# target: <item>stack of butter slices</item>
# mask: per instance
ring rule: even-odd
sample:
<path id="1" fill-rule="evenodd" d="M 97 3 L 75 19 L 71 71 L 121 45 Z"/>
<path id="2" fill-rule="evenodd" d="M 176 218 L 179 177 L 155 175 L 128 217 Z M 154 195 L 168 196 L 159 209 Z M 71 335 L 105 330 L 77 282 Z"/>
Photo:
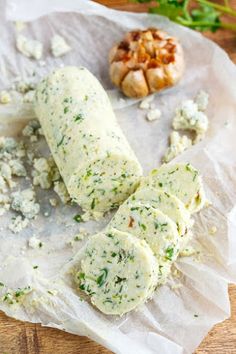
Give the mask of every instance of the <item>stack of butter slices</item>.
<path id="1" fill-rule="evenodd" d="M 76 275 L 76 280 L 79 284 L 79 288 L 90 296 L 92 303 L 105 314 L 121 315 L 133 309 L 147 301 L 152 295 L 156 287 L 164 284 L 169 274 L 173 263 L 190 238 L 193 222 L 190 215 L 199 211 L 205 204 L 206 200 L 201 177 L 196 169 L 189 164 L 162 165 L 159 169 L 152 170 L 148 177 L 144 178 L 138 190 L 122 204 L 104 231 L 91 237 L 87 244 L 81 264 L 81 269 Z"/>

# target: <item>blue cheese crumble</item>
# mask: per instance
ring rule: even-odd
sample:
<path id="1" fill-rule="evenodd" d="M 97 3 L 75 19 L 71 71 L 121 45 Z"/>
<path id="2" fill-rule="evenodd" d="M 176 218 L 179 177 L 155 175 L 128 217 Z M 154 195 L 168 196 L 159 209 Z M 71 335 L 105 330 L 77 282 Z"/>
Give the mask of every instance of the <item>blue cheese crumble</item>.
<path id="1" fill-rule="evenodd" d="M 36 40 L 27 38 L 24 36 L 20 34 L 19 34 L 16 39 L 16 46 L 19 52 L 23 54 L 25 56 L 29 58 L 33 58 L 37 60 L 41 59 L 43 50 L 43 46 L 42 43 Z"/>
<path id="2" fill-rule="evenodd" d="M 207 115 L 203 112 L 206 110 L 208 103 L 208 95 L 204 91 L 200 91 L 197 96 L 195 101 L 191 100 L 184 100 L 176 110 L 174 119 L 172 124 L 174 129 L 179 130 L 188 130 L 196 132 L 196 137 L 195 142 L 197 142 L 203 138 L 208 128 L 208 124 L 209 124 Z"/>
<path id="3" fill-rule="evenodd" d="M 22 191 L 18 191 L 11 194 L 11 200 L 12 198 L 11 204 L 11 208 L 16 211 L 21 212 L 22 216 L 28 219 L 33 219 L 36 217 L 40 210 L 40 206 L 36 201 L 35 196 L 35 192 L 31 189 L 29 188 Z"/>
<path id="4" fill-rule="evenodd" d="M 170 161 L 179 155 L 192 146 L 192 140 L 190 139 L 185 135 L 181 136 L 178 132 L 174 131 L 173 131 L 170 136 L 170 144 L 166 151 L 164 156 L 163 158 L 163 162 L 167 162 L 166 163 Z"/>
<path id="5" fill-rule="evenodd" d="M 59 35 L 54 35 L 51 40 L 51 50 L 54 57 L 58 57 L 62 56 L 71 51 L 71 47 L 68 45 L 63 37 Z"/>

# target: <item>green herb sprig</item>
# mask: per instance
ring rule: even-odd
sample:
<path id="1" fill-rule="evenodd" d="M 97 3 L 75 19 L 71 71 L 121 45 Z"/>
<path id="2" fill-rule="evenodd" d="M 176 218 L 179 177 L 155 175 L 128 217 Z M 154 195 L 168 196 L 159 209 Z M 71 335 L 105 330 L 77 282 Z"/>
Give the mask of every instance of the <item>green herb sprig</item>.
<path id="1" fill-rule="evenodd" d="M 224 4 L 219 4 L 209 0 L 195 0 L 197 1 L 189 0 L 156 0 L 158 6 L 151 7 L 149 10 L 150 13 L 159 14 L 167 17 L 171 20 L 187 27 L 201 31 L 210 31 L 214 32 L 220 28 L 236 31 L 236 23 L 223 22 L 220 18 L 224 15 L 229 15 L 236 18 L 236 11 L 229 4 L 228 0 L 224 0 Z M 154 2 L 151 0 L 131 0 L 132 2 L 145 3 Z"/>

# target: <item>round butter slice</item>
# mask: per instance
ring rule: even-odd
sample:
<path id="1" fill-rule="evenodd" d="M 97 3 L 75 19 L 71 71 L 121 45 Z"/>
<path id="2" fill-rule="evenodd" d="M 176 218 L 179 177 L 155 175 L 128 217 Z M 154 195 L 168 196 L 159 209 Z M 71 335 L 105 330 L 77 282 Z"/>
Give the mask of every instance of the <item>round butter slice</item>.
<path id="1" fill-rule="evenodd" d="M 145 240 L 152 250 L 159 263 L 158 283 L 164 283 L 170 271 L 170 267 L 174 260 L 176 259 L 181 247 L 181 239 L 179 236 L 176 225 L 169 217 L 160 211 L 142 203 L 135 202 L 128 204 L 124 203 L 118 210 L 110 222 L 107 228 L 112 227 L 125 232 L 128 232 L 134 236 L 139 238 Z"/>
<path id="2" fill-rule="evenodd" d="M 91 302 L 101 311 L 106 314 L 119 315 L 124 314 L 142 304 L 152 295 L 157 283 L 158 266 L 157 261 L 146 242 L 138 239 L 129 234 L 112 229 L 99 233 L 90 238 L 87 244 L 84 257 L 81 262 L 81 270 L 76 276 L 76 281 L 79 281 L 79 288 L 91 297 Z"/>
<path id="3" fill-rule="evenodd" d="M 87 211 L 104 212 L 122 203 L 136 188 L 142 174 L 142 169 L 136 157 L 118 124 L 107 94 L 97 79 L 86 69 L 82 67 L 72 67 L 68 66 L 54 71 L 40 82 L 37 88 L 35 96 L 35 111 L 40 122 L 48 144 L 71 198 Z"/>
<path id="4" fill-rule="evenodd" d="M 187 234 L 188 230 L 192 225 L 193 223 L 190 217 L 190 214 L 183 204 L 178 198 L 173 195 L 166 192 L 149 187 L 145 187 L 138 190 L 125 201 L 125 203 L 130 204 L 137 202 L 141 202 L 142 204 L 149 205 L 154 208 L 160 210 L 176 223 L 177 228 L 180 236 L 183 236 Z"/>
<path id="5" fill-rule="evenodd" d="M 140 188 L 150 186 L 156 189 L 162 190 L 166 192 L 174 195 L 181 200 L 190 213 L 194 213 L 198 211 L 205 205 L 206 199 L 204 191 L 201 177 L 198 172 L 193 166 L 189 164 L 164 164 L 158 169 L 153 170 L 147 177 L 143 179 Z"/>

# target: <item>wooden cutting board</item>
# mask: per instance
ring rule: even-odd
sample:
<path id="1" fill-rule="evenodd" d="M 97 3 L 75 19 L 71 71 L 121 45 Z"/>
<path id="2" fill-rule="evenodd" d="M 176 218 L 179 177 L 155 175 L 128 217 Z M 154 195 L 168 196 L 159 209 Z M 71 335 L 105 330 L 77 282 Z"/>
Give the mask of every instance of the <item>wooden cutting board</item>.
<path id="1" fill-rule="evenodd" d="M 38 325 L 17 321 L 8 317 L 0 312 L 0 354 L 109 354 L 111 352 L 85 337 L 81 337 L 62 332 L 54 329 L 42 327 Z M 229 291 L 232 309 L 232 314 L 231 318 L 214 327 L 209 333 L 195 353 L 196 354 L 236 354 L 236 286 L 230 286 Z M 208 33 L 205 35 L 216 42 L 227 51 L 232 60 L 236 63 L 236 33 L 219 30 L 216 34 Z M 147 4 L 132 4 L 125 0 L 99 0 L 100 3 L 121 10 L 142 12 L 147 11 Z M 232 3 L 236 9 L 236 0 L 233 0 Z"/>

